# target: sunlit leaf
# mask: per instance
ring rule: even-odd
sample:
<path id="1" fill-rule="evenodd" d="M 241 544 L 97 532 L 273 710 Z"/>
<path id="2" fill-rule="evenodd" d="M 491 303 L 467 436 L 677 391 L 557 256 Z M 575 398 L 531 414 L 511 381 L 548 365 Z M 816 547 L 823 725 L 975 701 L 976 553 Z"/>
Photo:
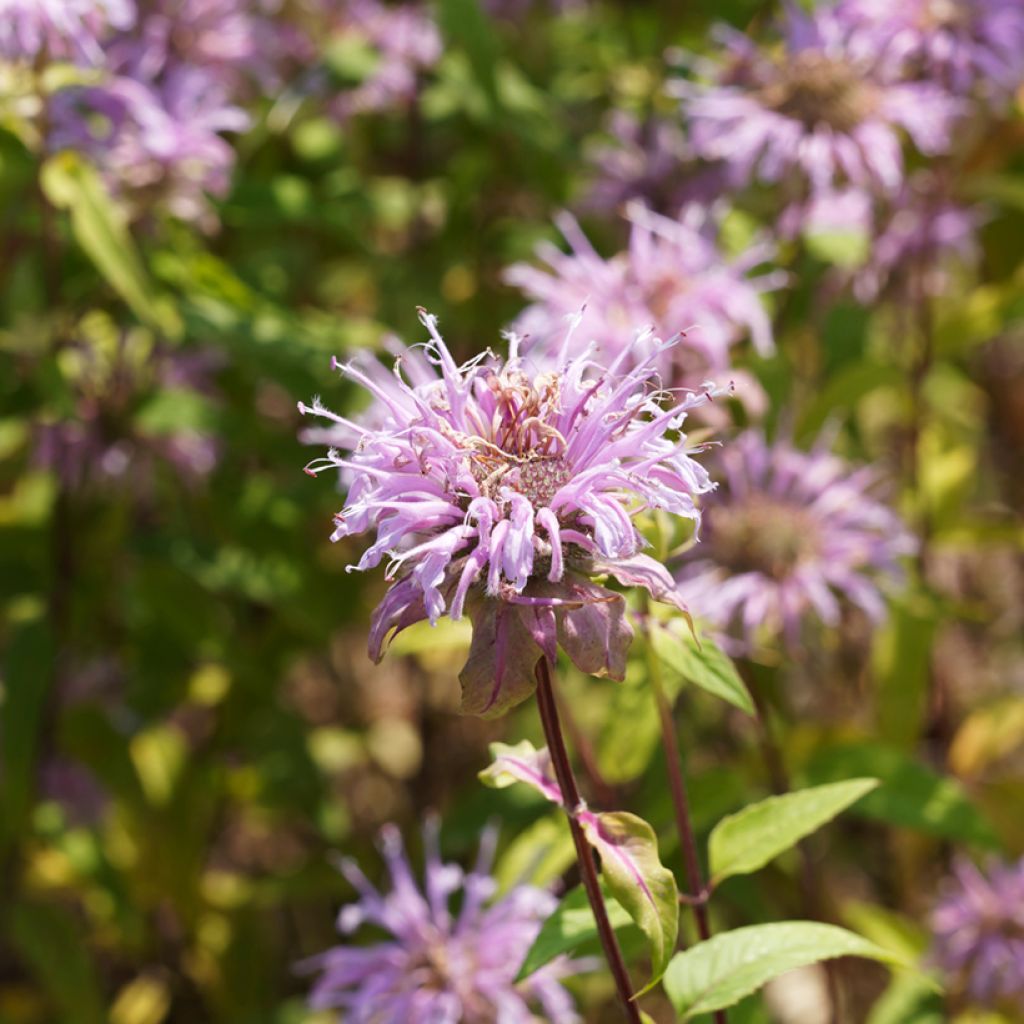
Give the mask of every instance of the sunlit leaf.
<path id="1" fill-rule="evenodd" d="M 666 623 L 651 622 L 650 638 L 654 651 L 666 672 L 666 684 L 668 689 L 669 675 L 675 675 L 678 680 L 689 682 L 724 700 L 750 715 L 754 714 L 753 701 L 730 658 L 705 634 L 697 642 L 686 624 L 676 619 Z"/>
<path id="2" fill-rule="evenodd" d="M 650 987 L 660 979 L 674 950 L 678 931 L 679 906 L 677 886 L 673 875 L 659 860 L 656 834 L 649 824 L 635 815 L 625 812 L 598 813 L 584 812 L 578 815 L 585 834 L 601 858 L 601 874 L 609 892 L 621 905 L 647 937 L 652 965 L 652 976 L 646 988 Z"/>
<path id="3" fill-rule="evenodd" d="M 709 838 L 709 857 L 712 879 L 717 882 L 733 875 L 753 873 L 829 821 L 878 785 L 876 779 L 856 779 L 845 782 L 834 783 L 771 797 L 749 806 L 717 823 Z"/>
<path id="4" fill-rule="evenodd" d="M 892 963 L 897 961 L 891 954 L 865 939 L 836 926 L 814 922 L 787 922 L 744 927 L 716 936 L 676 955 L 669 965 L 664 978 L 665 989 L 677 1012 L 687 1021 L 697 1015 L 730 1007 L 774 978 L 795 968 L 842 956 L 857 956 Z"/>

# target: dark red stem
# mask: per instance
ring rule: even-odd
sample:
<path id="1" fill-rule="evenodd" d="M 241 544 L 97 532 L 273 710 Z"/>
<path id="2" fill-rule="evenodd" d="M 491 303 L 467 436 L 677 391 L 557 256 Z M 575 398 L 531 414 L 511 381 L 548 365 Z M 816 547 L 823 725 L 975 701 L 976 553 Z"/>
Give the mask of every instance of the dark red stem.
<path id="1" fill-rule="evenodd" d="M 599 884 L 594 854 L 584 835 L 575 813 L 580 804 L 580 797 L 561 730 L 558 711 L 547 660 L 542 658 L 537 667 L 537 701 L 548 749 L 551 756 L 558 784 L 564 800 L 583 884 L 593 911 L 601 944 L 625 1012 L 625 1019 L 632 1024 L 641 1024 L 640 1012 L 632 998 L 632 985 L 613 930 L 610 923 Z"/>

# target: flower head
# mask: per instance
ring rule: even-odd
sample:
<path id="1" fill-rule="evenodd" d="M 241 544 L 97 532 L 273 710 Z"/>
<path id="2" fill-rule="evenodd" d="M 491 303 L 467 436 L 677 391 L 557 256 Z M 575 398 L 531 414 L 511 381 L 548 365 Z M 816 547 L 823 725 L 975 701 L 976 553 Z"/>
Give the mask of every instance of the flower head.
<path id="1" fill-rule="evenodd" d="M 550 349 L 552 338 L 564 333 L 566 320 L 582 309 L 581 321 L 573 336 L 583 345 L 596 342 L 598 356 L 609 362 L 628 350 L 633 359 L 645 358 L 646 352 L 632 340 L 634 328 L 650 324 L 657 337 L 686 332 L 678 345 L 660 348 L 657 367 L 665 381 L 692 386 L 712 375 L 730 371 L 730 349 L 748 336 L 761 354 L 773 349 L 770 320 L 759 296 L 782 282 L 779 275 L 750 276 L 752 269 L 772 256 L 772 247 L 757 243 L 733 264 L 726 261 L 714 241 L 714 222 L 703 207 L 686 207 L 678 221 L 655 214 L 639 204 L 630 204 L 627 214 L 632 222 L 628 249 L 607 260 L 596 252 L 571 215 L 563 214 L 557 223 L 572 249 L 568 254 L 549 244 L 537 250 L 546 267 L 518 264 L 507 270 L 507 281 L 520 287 L 533 302 L 518 318 L 514 328 L 531 342 Z"/>
<path id="2" fill-rule="evenodd" d="M 1024 81 L 1024 7 L 1016 0 L 900 0 L 899 4 L 885 0 L 841 0 L 841 10 L 849 21 L 877 34 L 878 45 L 903 66 L 907 74 L 933 79 L 959 95 L 975 91 L 985 97 L 998 99 L 1010 96 Z"/>
<path id="3" fill-rule="evenodd" d="M 933 939 L 931 958 L 949 980 L 977 1004 L 1019 1010 L 1024 1003 L 1024 858 L 1014 864 L 993 863 L 985 873 L 965 859 L 957 862 L 948 892 L 936 906 L 931 916 Z"/>
<path id="4" fill-rule="evenodd" d="M 720 67 L 715 82 L 703 86 L 685 82 L 680 88 L 693 149 L 705 159 L 723 161 L 735 187 L 744 187 L 756 179 L 776 184 L 795 173 L 809 192 L 845 183 L 876 190 L 894 190 L 903 180 L 901 133 L 905 132 L 926 156 L 944 152 L 949 147 L 951 122 L 960 108 L 936 83 L 902 81 L 874 35 L 857 31 L 839 10 L 825 7 L 806 15 L 793 5 L 787 8 L 779 51 L 757 51 L 746 37 L 730 30 L 721 34 L 734 59 Z"/>
<path id="5" fill-rule="evenodd" d="M 133 0 L 0 0 L 0 57 L 10 60 L 69 60 L 76 63 L 99 64 L 104 59 L 100 43 L 104 35 L 112 29 L 126 29 L 134 22 L 135 6 Z"/>
<path id="6" fill-rule="evenodd" d="M 894 512 L 868 494 L 876 475 L 870 467 L 854 469 L 823 449 L 804 453 L 781 441 L 769 446 L 761 434 L 750 430 L 728 445 L 720 459 L 724 488 L 705 503 L 702 543 L 692 550 L 679 577 L 681 595 L 723 632 L 734 626 L 748 644 L 783 633 L 788 642 L 797 644 L 801 621 L 810 612 L 829 626 L 838 623 L 842 596 L 876 619 L 884 615 L 884 604 L 878 586 L 879 578 L 897 578 L 900 557 L 914 552 L 914 542 Z"/>
<path id="7" fill-rule="evenodd" d="M 432 820 L 426 827 L 425 889 L 417 886 L 397 829 L 390 825 L 381 832 L 382 847 L 391 878 L 391 890 L 381 894 L 350 859 L 342 862 L 342 871 L 360 895 L 358 900 L 342 909 L 337 926 L 343 934 L 350 935 L 366 923 L 390 933 L 387 938 L 368 946 L 338 946 L 305 963 L 304 968 L 322 971 L 309 1000 L 315 1010 L 339 1010 L 348 1024 L 376 1024 L 383 1021 L 418 1024 L 530 1024 L 537 1019 L 530 1007 L 537 1007 L 552 1024 L 574 1024 L 579 1020 L 559 979 L 585 965 L 559 958 L 517 984 L 514 977 L 545 919 L 557 904 L 551 893 L 521 884 L 495 900 L 496 884 L 489 874 L 496 839 L 492 830 L 485 833 L 477 863 L 469 873 L 441 861 L 437 847 L 437 825 Z M 462 890 L 460 909 L 452 911 L 452 897 Z"/>
<path id="8" fill-rule="evenodd" d="M 248 125 L 248 115 L 231 103 L 221 82 L 200 68 L 174 64 L 156 82 L 120 75 L 101 85 L 64 90 L 55 97 L 53 114 L 54 128 L 49 145 L 54 149 L 77 149 L 91 156 L 114 192 L 124 196 L 136 215 L 160 205 L 176 217 L 212 227 L 216 222 L 209 208 L 209 196 L 223 196 L 228 190 L 235 159 L 234 150 L 221 133 L 242 130 Z"/>
<path id="9" fill-rule="evenodd" d="M 309 466 L 307 472 L 340 469 L 348 486 L 347 503 L 336 519 L 335 540 L 374 530 L 377 536 L 353 569 L 373 569 L 388 555 L 390 588 L 373 617 L 369 654 L 378 661 L 388 634 L 428 617 L 433 624 L 445 613 L 458 620 L 467 609 L 474 622 L 473 646 L 463 675 L 463 710 L 494 715 L 532 694 L 536 664 L 543 655 L 553 660 L 559 643 L 582 670 L 622 678 L 631 631 L 624 617 L 623 597 L 591 581 L 590 576 L 610 574 L 624 584 L 645 586 L 656 598 L 675 601 L 674 585 L 663 566 L 641 553 L 645 543 L 632 519 L 643 509 L 662 509 L 697 521 L 695 496 L 712 488 L 707 472 L 687 452 L 681 429 L 688 411 L 705 400 L 705 394 L 687 394 L 664 407 L 667 394 L 651 388 L 667 342 L 654 344 L 641 360 L 626 348 L 607 370 L 595 365 L 587 351 L 570 357 L 567 342 L 551 370 L 530 374 L 513 337 L 507 362 L 485 353 L 458 367 L 438 332 L 435 318 L 420 312 L 431 339 L 422 352 L 440 375 L 421 384 L 405 380 L 401 356 L 388 386 L 358 357 L 339 369 L 372 393 L 380 408 L 365 427 L 328 412 L 318 401 L 299 410 L 325 416 L 357 441 L 345 455 L 335 449 Z"/>
<path id="10" fill-rule="evenodd" d="M 390 6 L 375 0 L 351 0 L 345 7 L 340 28 L 342 38 L 349 38 L 363 42 L 373 52 L 375 64 L 368 76 L 355 88 L 343 91 L 334 101 L 333 108 L 339 117 L 347 118 L 356 114 L 406 106 L 417 96 L 420 74 L 435 65 L 442 55 L 442 40 L 437 27 L 427 12 L 417 4 Z"/>

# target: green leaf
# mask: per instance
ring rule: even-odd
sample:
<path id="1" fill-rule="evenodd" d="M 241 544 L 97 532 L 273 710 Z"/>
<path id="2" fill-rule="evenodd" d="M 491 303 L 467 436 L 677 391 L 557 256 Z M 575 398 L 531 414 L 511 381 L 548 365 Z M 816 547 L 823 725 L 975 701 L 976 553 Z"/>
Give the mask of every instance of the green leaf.
<path id="1" fill-rule="evenodd" d="M 856 809 L 858 815 L 910 828 L 943 838 L 994 848 L 999 848 L 999 840 L 990 823 L 971 802 L 960 783 L 951 777 L 942 776 L 898 750 L 879 744 L 865 742 L 830 747 L 819 752 L 808 766 L 807 775 L 812 781 L 821 782 L 853 776 L 875 776 L 883 783 L 859 803 Z"/>
<path id="2" fill-rule="evenodd" d="M 800 921 L 749 926 L 716 936 L 676 955 L 671 962 L 664 976 L 665 989 L 677 1012 L 686 1020 L 700 1014 L 730 1007 L 774 978 L 795 968 L 838 957 L 852 955 L 893 963 L 895 959 L 891 954 L 860 936 L 833 925 Z"/>
<path id="3" fill-rule="evenodd" d="M 598 938 L 596 923 L 585 889 L 578 885 L 566 895 L 552 914 L 547 918 L 525 958 L 516 978 L 517 984 L 558 956 L 578 951 L 583 945 Z M 606 895 L 605 904 L 611 926 L 616 932 L 631 925 L 632 919 L 625 909 L 611 897 Z"/>
<path id="4" fill-rule="evenodd" d="M 757 871 L 779 854 L 793 846 L 844 810 L 878 785 L 877 779 L 856 779 L 845 782 L 828 784 L 765 799 L 725 818 L 714 827 L 709 839 L 709 857 L 712 879 L 715 884 L 730 876 Z"/>
<path id="5" fill-rule="evenodd" d="M 561 806 L 563 802 L 562 794 L 555 778 L 550 756 L 546 746 L 537 750 L 529 740 L 522 740 L 517 744 L 511 745 L 498 742 L 490 744 L 489 751 L 493 762 L 478 774 L 479 780 L 491 788 L 503 789 L 516 783 L 524 783 L 551 802 Z"/>
<path id="6" fill-rule="evenodd" d="M 74 153 L 62 152 L 48 159 L 41 169 L 41 186 L 48 199 L 54 206 L 68 211 L 76 240 L 105 279 L 141 320 L 169 334 L 180 333 L 180 325 L 172 309 L 158 304 L 122 214 L 105 189 L 95 169 Z"/>
<path id="7" fill-rule="evenodd" d="M 82 940 L 81 923 L 62 908 L 44 903 L 30 903 L 26 901 L 12 906 L 8 923 L 12 943 L 48 994 L 57 1012 L 53 1017 L 69 1024 L 101 1024 L 105 1019 L 100 987 L 87 945 Z"/>
<path id="8" fill-rule="evenodd" d="M 699 643 L 685 624 L 676 619 L 666 623 L 651 622 L 650 639 L 655 654 L 666 671 L 666 688 L 673 693 L 672 680 L 668 677 L 671 672 L 677 676 L 676 682 L 689 681 L 750 715 L 754 715 L 754 705 L 747 689 L 728 656 L 704 635 Z"/>
<path id="9" fill-rule="evenodd" d="M 643 992 L 660 980 L 673 953 L 678 934 L 679 903 L 676 882 L 671 872 L 660 863 L 656 836 L 652 827 L 641 818 L 626 812 L 595 813 L 587 811 L 577 814 L 588 840 L 601 856 L 602 877 L 610 894 L 626 911 L 647 937 L 652 965 L 652 977 Z"/>
<path id="10" fill-rule="evenodd" d="M 487 99 L 492 115 L 496 115 L 501 108 L 496 71 L 500 56 L 500 45 L 492 25 L 483 11 L 479 0 L 441 0 L 439 13 L 441 27 L 448 41 L 459 46 L 465 51 L 476 79 Z"/>
<path id="11" fill-rule="evenodd" d="M 598 755 L 601 773 L 606 780 L 613 783 L 630 781 L 643 775 L 660 744 L 660 728 L 657 706 L 652 697 L 646 664 L 643 659 L 632 658 L 628 663 L 625 681 L 610 689 L 609 705 L 603 715 L 598 744 Z"/>

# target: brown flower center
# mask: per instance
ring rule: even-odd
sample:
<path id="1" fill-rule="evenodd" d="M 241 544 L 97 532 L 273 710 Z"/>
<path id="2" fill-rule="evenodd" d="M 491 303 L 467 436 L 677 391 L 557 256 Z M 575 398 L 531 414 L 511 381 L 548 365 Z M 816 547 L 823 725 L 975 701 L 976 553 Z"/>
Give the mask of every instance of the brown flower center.
<path id="1" fill-rule="evenodd" d="M 815 556 L 820 551 L 817 531 L 811 516 L 802 509 L 769 498 L 754 496 L 735 506 L 714 506 L 706 515 L 707 541 L 712 546 L 716 560 L 733 573 L 757 572 L 778 579 L 784 579 L 803 561 Z"/>
<path id="2" fill-rule="evenodd" d="M 829 58 L 819 53 L 805 52 L 779 68 L 779 79 L 761 89 L 761 101 L 769 108 L 801 122 L 809 128 L 826 125 L 840 132 L 849 132 L 868 118 L 877 106 L 877 93 L 848 62 Z"/>
<path id="3" fill-rule="evenodd" d="M 471 467 L 473 475 L 485 496 L 498 500 L 498 493 L 502 487 L 507 487 L 525 496 L 535 508 L 546 507 L 557 492 L 571 477 L 571 471 L 565 459 L 560 456 L 535 455 L 517 456 L 486 450 L 473 455 Z"/>

